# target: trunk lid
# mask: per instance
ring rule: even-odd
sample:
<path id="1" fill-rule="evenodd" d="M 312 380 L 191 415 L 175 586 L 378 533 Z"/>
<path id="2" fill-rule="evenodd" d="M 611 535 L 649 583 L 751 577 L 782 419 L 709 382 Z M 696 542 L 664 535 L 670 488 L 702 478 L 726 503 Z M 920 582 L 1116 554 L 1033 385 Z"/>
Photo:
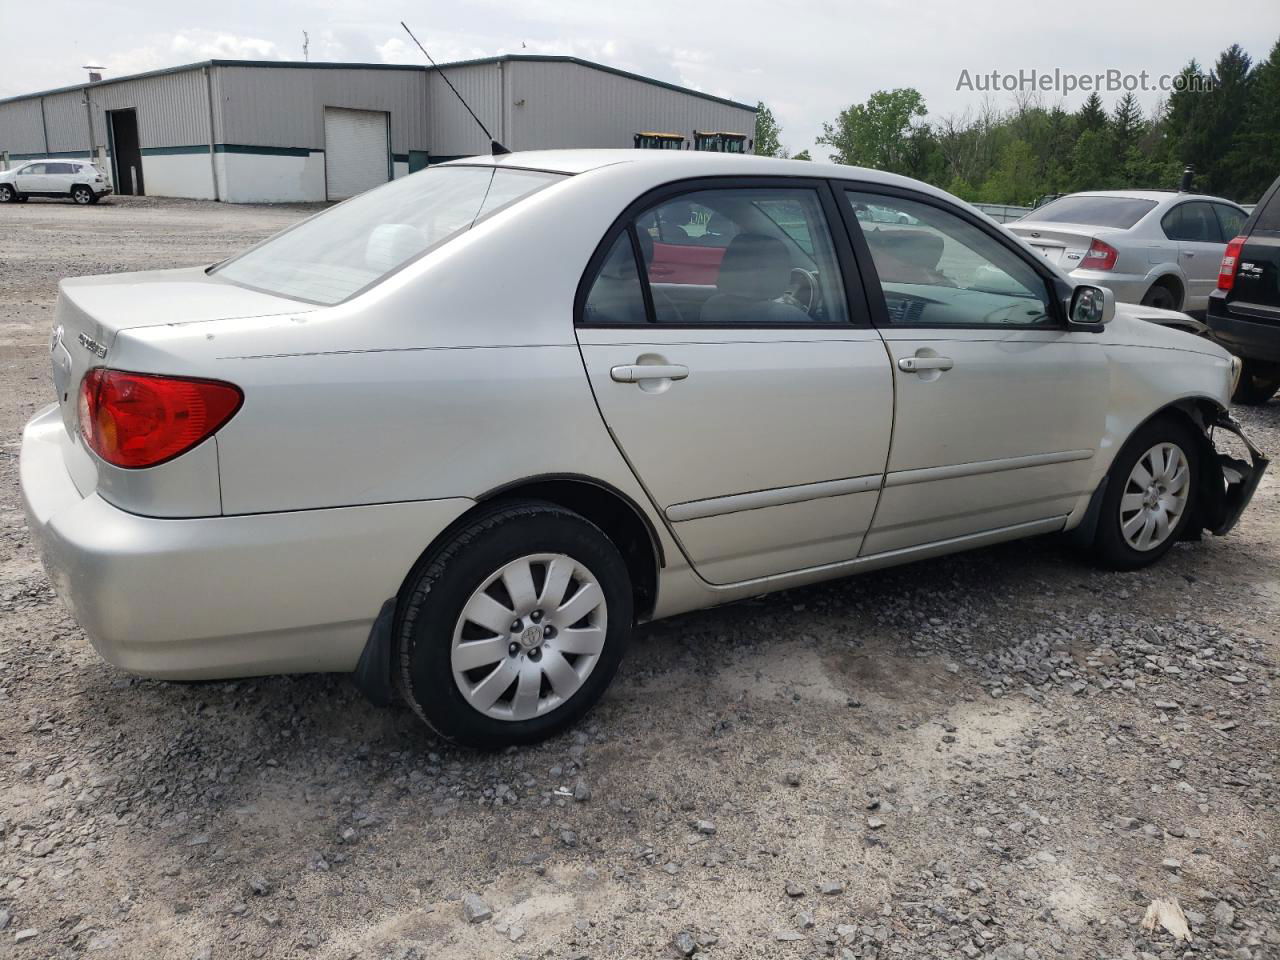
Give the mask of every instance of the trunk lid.
<path id="1" fill-rule="evenodd" d="M 1078 267 L 1095 239 L 1104 239 L 1117 231 L 1083 224 L 1037 223 L 1033 221 L 1020 221 L 1006 225 L 1009 230 L 1023 239 L 1050 262 L 1068 272 Z"/>
<path id="2" fill-rule="evenodd" d="M 244 288 L 209 276 L 199 267 L 69 279 L 60 282 L 50 346 L 53 380 L 63 421 L 69 435 L 78 443 L 78 390 L 84 374 L 95 366 L 111 366 L 110 352 L 119 332 L 140 327 L 287 314 L 316 310 L 314 305 Z M 183 374 L 182 370 L 148 372 Z"/>

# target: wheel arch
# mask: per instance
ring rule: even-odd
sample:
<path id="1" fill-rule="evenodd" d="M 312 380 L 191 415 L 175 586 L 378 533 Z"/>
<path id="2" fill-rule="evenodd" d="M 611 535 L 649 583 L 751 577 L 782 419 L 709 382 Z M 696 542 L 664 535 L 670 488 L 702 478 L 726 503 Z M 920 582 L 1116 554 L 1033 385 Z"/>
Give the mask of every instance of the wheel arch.
<path id="1" fill-rule="evenodd" d="M 1221 418 L 1229 416 L 1229 411 L 1216 399 L 1202 395 L 1191 395 L 1166 403 L 1135 425 L 1118 449 L 1114 462 L 1137 434 L 1150 423 L 1160 419 L 1170 419 L 1189 429 L 1198 444 L 1199 464 L 1199 483 L 1192 516 L 1183 534 L 1183 539 L 1199 539 L 1203 530 L 1215 525 L 1213 519 L 1220 512 L 1222 496 L 1219 454 L 1210 436 L 1210 430 Z M 1112 473 L 1109 467 L 1107 477 Z"/>
<path id="2" fill-rule="evenodd" d="M 545 500 L 578 513 L 601 529 L 619 549 L 631 575 L 637 620 L 647 619 L 655 609 L 660 569 L 665 565 L 665 556 L 660 539 L 650 519 L 633 499 L 610 484 L 587 476 L 569 473 L 553 473 L 524 478 L 501 485 L 477 497 L 477 507 L 460 517 L 459 522 L 465 521 L 474 510 L 487 508 L 490 504 L 523 499 Z"/>
<path id="3" fill-rule="evenodd" d="M 1176 298 L 1175 310 L 1181 310 L 1186 300 L 1187 284 L 1185 278 L 1175 269 L 1169 269 L 1152 276 L 1148 291 L 1158 285 L 1169 288 Z"/>

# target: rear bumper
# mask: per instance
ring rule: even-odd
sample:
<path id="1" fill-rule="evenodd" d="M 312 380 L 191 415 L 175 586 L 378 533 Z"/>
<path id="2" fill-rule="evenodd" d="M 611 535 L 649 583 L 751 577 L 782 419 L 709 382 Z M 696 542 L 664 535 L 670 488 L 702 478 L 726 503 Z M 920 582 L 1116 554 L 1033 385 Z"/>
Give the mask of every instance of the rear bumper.
<path id="1" fill-rule="evenodd" d="M 68 476 L 62 456 L 67 436 L 55 406 L 41 411 L 24 430 L 20 461 L 20 477 L 25 511 L 46 570 L 56 590 L 105 660 L 136 674 L 158 678 L 205 679 L 292 672 L 353 671 L 381 606 L 398 588 L 425 546 L 473 503 L 463 498 L 230 517 L 159 519 L 126 513 L 93 494 L 82 497 Z"/>
<path id="2" fill-rule="evenodd" d="M 1246 359 L 1280 363 L 1280 325 L 1259 320 L 1249 320 L 1232 314 L 1229 307 L 1216 297 L 1211 295 L 1206 320 L 1213 339 L 1230 351 Z"/>

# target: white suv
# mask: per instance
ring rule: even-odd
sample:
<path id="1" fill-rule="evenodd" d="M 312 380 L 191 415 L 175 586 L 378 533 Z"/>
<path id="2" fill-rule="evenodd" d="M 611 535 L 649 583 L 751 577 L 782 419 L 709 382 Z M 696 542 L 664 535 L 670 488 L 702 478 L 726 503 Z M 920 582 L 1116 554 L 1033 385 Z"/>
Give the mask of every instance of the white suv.
<path id="1" fill-rule="evenodd" d="M 71 199 L 81 205 L 96 203 L 101 197 L 112 193 L 112 187 L 102 170 L 85 160 L 38 159 L 23 164 L 12 170 L 0 172 L 0 202 L 23 202 L 33 196 Z"/>

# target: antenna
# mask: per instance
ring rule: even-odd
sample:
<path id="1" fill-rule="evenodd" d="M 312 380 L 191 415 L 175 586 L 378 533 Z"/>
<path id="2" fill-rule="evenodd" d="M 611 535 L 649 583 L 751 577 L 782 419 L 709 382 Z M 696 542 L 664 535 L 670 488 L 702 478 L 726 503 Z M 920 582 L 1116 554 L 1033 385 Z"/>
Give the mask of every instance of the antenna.
<path id="1" fill-rule="evenodd" d="M 303 41 L 302 48 L 304 56 L 304 61 L 309 62 L 309 35 L 308 31 L 304 30 L 302 31 Z"/>
<path id="2" fill-rule="evenodd" d="M 461 94 L 435 62 L 404 21 L 401 21 L 401 25 L 458 99 L 489 140 L 491 144 L 491 154 L 496 156 L 512 152 L 493 138 L 492 134 L 467 103 Z"/>

